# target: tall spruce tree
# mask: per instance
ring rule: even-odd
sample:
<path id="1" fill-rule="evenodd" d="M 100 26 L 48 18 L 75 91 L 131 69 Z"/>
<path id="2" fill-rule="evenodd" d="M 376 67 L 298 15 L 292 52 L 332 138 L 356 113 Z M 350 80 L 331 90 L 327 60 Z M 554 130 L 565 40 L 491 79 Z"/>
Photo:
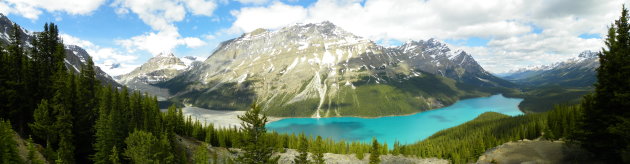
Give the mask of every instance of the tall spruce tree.
<path id="1" fill-rule="evenodd" d="M 242 149 L 244 151 L 242 155 L 238 157 L 237 161 L 241 163 L 253 164 L 256 163 L 276 163 L 278 158 L 272 158 L 273 150 L 273 145 L 266 141 L 265 136 L 266 130 L 265 125 L 268 121 L 266 115 L 262 114 L 262 109 L 255 103 L 251 105 L 251 109 L 243 115 L 237 116 L 242 122 L 242 130 L 245 134 L 245 138 L 246 142 Z"/>
<path id="2" fill-rule="evenodd" d="M 372 141 L 372 148 L 370 152 L 369 161 L 370 164 L 376 164 L 380 163 L 380 153 L 381 153 L 379 148 L 380 146 L 376 138 L 373 138 Z"/>
<path id="3" fill-rule="evenodd" d="M 54 130 L 53 123 L 55 122 L 55 118 L 53 116 L 53 110 L 46 99 L 43 99 L 39 104 L 37 109 L 35 109 L 34 116 L 35 121 L 29 125 L 33 132 L 36 137 L 42 140 L 46 143 L 45 147 L 49 147 L 52 142 L 56 141 L 56 131 Z"/>
<path id="4" fill-rule="evenodd" d="M 581 128 L 581 134 L 575 139 L 579 140 L 582 146 L 593 153 L 599 158 L 608 160 L 615 163 L 623 161 L 630 163 L 630 103 L 630 72 L 630 41 L 630 26 L 628 22 L 628 10 L 623 6 L 620 18 L 613 23 L 609 28 L 607 37 L 604 42 L 606 46 L 599 55 L 600 66 L 597 70 L 597 76 L 598 80 L 596 84 L 594 93 L 583 98 L 582 107 L 585 113 Z"/>
<path id="5" fill-rule="evenodd" d="M 86 60 L 86 65 L 82 65 L 78 81 L 76 96 L 76 102 L 80 102 L 72 111 L 74 118 L 73 124 L 78 126 L 73 126 L 73 134 L 76 139 L 76 153 L 75 157 L 78 163 L 89 163 L 89 156 L 94 153 L 92 145 L 95 133 L 94 126 L 98 112 L 97 107 L 97 89 L 101 83 L 96 78 L 93 61 L 89 56 Z"/>
<path id="6" fill-rule="evenodd" d="M 301 133 L 299 136 L 299 143 L 298 152 L 299 154 L 295 157 L 294 162 L 297 164 L 306 164 L 310 163 L 308 159 L 308 146 L 309 144 L 307 139 L 304 133 Z"/>
<path id="7" fill-rule="evenodd" d="M 324 156 L 323 142 L 321 136 L 317 136 L 317 137 L 314 143 L 313 148 L 313 162 L 317 164 L 323 164 L 325 163 Z"/>

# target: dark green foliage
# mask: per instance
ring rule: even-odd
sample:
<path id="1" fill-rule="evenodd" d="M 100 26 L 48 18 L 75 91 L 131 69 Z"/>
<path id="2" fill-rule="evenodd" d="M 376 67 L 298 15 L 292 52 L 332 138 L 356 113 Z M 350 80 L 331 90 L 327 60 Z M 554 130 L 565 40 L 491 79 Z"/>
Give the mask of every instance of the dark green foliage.
<path id="1" fill-rule="evenodd" d="M 571 106 L 563 105 L 557 105 L 554 110 L 547 112 L 547 129 L 548 130 L 544 131 L 545 138 L 554 140 L 559 139 L 568 139 L 573 138 L 573 133 L 578 130 L 578 122 L 583 116 L 583 112 L 580 106 L 576 105 Z"/>
<path id="2" fill-rule="evenodd" d="M 210 163 L 210 159 L 209 155 L 210 155 L 207 149 L 208 144 L 204 143 L 202 144 L 201 144 L 195 149 L 194 153 L 193 160 L 195 164 L 206 164 Z"/>
<path id="3" fill-rule="evenodd" d="M 406 155 L 415 155 L 421 157 L 434 157 L 448 159 L 455 163 L 462 163 L 475 162 L 479 156 L 488 149 L 499 145 L 509 141 L 514 141 L 522 139 L 533 139 L 539 137 L 545 125 L 546 116 L 541 114 L 532 114 L 512 117 L 497 113 L 491 112 L 486 112 L 473 120 L 458 126 L 443 130 L 418 143 L 400 146 L 400 153 Z"/>
<path id="4" fill-rule="evenodd" d="M 308 141 L 303 133 L 302 132 L 299 136 L 299 143 L 298 152 L 299 154 L 294 158 L 294 162 L 297 164 L 306 164 L 310 163 L 308 159 L 308 145 L 309 145 Z"/>
<path id="5" fill-rule="evenodd" d="M 376 138 L 373 138 L 372 141 L 372 148 L 370 152 L 369 163 L 372 164 L 377 164 L 381 162 L 380 157 L 381 149 L 380 151 L 379 146 L 380 146 Z"/>
<path id="6" fill-rule="evenodd" d="M 125 156 L 130 158 L 131 161 L 135 163 L 157 163 L 164 162 L 154 158 L 154 154 L 158 153 L 155 150 L 158 148 L 159 140 L 149 132 L 141 131 L 135 131 L 128 136 L 125 140 L 127 147 L 124 152 Z"/>
<path id="7" fill-rule="evenodd" d="M 5 120 L 0 119 L 0 163 L 5 164 L 21 163 L 22 161 L 18 155 L 18 151 L 16 146 L 16 141 L 14 140 L 15 132 L 12 130 L 11 125 L 8 121 L 3 121 Z"/>
<path id="8" fill-rule="evenodd" d="M 273 149 L 272 145 L 265 136 L 266 130 L 265 125 L 268 121 L 266 116 L 260 112 L 262 112 L 261 108 L 256 104 L 251 105 L 251 110 L 248 111 L 243 115 L 237 117 L 244 122 L 241 123 L 245 139 L 245 144 L 242 149 L 244 150 L 243 155 L 239 156 L 237 160 L 241 163 L 275 163 L 278 158 L 272 158 Z"/>
<path id="9" fill-rule="evenodd" d="M 524 99 L 519 105 L 519 107 L 523 112 L 528 113 L 539 113 L 548 111 L 554 109 L 554 104 L 563 104 L 574 105 L 579 104 L 583 96 L 593 91 L 593 87 L 569 87 L 559 86 L 553 85 L 555 86 L 544 86 L 532 88 L 525 88 L 523 94 L 515 97 L 520 97 Z"/>
<path id="10" fill-rule="evenodd" d="M 163 115 L 159 111 L 155 97 L 151 97 L 147 95 L 142 95 L 138 92 L 129 92 L 124 88 L 120 91 L 107 87 L 97 87 L 98 91 L 98 102 L 97 106 L 99 113 L 94 127 L 95 131 L 95 136 L 93 148 L 95 152 L 92 158 L 95 163 L 112 163 L 114 157 L 118 158 L 126 146 L 124 142 L 129 134 L 126 130 L 133 129 L 146 133 L 150 133 L 162 146 L 153 147 L 160 157 L 153 156 L 152 159 L 168 160 L 173 161 L 174 157 L 169 153 L 172 149 L 170 141 L 175 133 L 175 129 L 182 129 L 183 120 L 182 116 L 177 113 L 174 107 L 170 109 L 170 111 Z"/>
<path id="11" fill-rule="evenodd" d="M 17 128 L 19 134 L 23 136 L 33 135 L 35 143 L 44 145 L 43 154 L 48 161 L 41 162 L 77 163 L 127 163 L 126 159 L 121 158 L 121 151 L 127 148 L 124 142 L 131 131 L 140 130 L 151 134 L 157 138 L 154 149 L 155 153 L 151 158 L 168 163 L 183 162 L 183 160 L 177 161 L 173 154 L 172 140 L 175 134 L 205 136 L 205 131 L 201 132 L 201 124 L 194 124 L 195 128 L 184 129 L 184 119 L 180 110 L 171 115 L 160 113 L 156 97 L 129 91 L 125 88 L 116 88 L 101 86 L 96 77 L 93 63 L 89 57 L 78 74 L 68 73 L 64 61 L 65 55 L 64 46 L 59 36 L 57 26 L 51 23 L 44 26 L 44 31 L 37 34 L 36 38 L 32 42 L 33 47 L 29 51 L 23 47 L 24 42 L 20 40 L 20 28 L 14 24 L 10 37 L 11 42 L 6 51 L 0 44 L 0 97 L 0 119 L 12 120 L 13 126 Z M 33 149 L 26 160 L 36 163 L 33 159 Z"/>
<path id="12" fill-rule="evenodd" d="M 317 164 L 322 164 L 325 162 L 324 157 L 324 151 L 322 147 L 323 145 L 322 138 L 319 136 L 317 136 L 317 138 L 314 143 L 313 148 L 313 162 Z"/>
<path id="13" fill-rule="evenodd" d="M 124 152 L 125 156 L 130 158 L 132 162 L 137 163 L 174 163 L 174 156 L 171 151 L 170 142 L 165 134 L 159 139 L 149 132 L 138 130 L 130 134 L 125 140 L 126 146 L 127 146 Z"/>
<path id="14" fill-rule="evenodd" d="M 598 81 L 595 85 L 595 93 L 584 97 L 582 105 L 584 112 L 584 117 L 581 129 L 576 137 L 582 146 L 600 158 L 613 163 L 623 162 L 627 163 L 630 162 L 630 123 L 630 63 L 630 25 L 628 22 L 628 10 L 623 6 L 621 16 L 614 24 L 609 27 L 608 35 L 604 42 L 606 46 L 599 55 L 600 66 L 597 70 L 597 77 Z"/>

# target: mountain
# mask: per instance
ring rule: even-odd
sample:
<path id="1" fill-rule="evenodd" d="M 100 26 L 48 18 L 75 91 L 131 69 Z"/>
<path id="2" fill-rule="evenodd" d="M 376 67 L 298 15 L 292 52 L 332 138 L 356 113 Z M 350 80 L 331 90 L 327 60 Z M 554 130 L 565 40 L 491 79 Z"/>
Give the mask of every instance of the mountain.
<path id="1" fill-rule="evenodd" d="M 599 59 L 596 52 L 588 51 L 582 51 L 576 58 L 572 58 L 568 60 L 551 64 L 519 69 L 510 73 L 512 74 L 502 77 L 508 80 L 521 85 L 523 93 L 517 97 L 525 98 L 518 106 L 523 111 L 529 113 L 536 113 L 548 111 L 554 108 L 555 104 L 580 104 L 583 95 L 593 92 L 593 84 L 597 81 L 596 70 L 599 66 Z"/>
<path id="2" fill-rule="evenodd" d="M 66 57 L 64 61 L 67 68 L 71 71 L 75 73 L 79 73 L 81 67 L 87 64 L 87 60 L 90 56 L 84 49 L 78 46 L 74 45 L 65 45 L 65 49 Z M 10 33 L 13 28 L 14 23 L 4 15 L 0 13 L 0 43 L 6 45 L 10 42 L 9 39 Z M 103 83 L 118 87 L 123 86 L 118 83 L 110 76 L 99 68 L 98 66 L 94 66 L 97 78 Z M 21 28 L 21 39 L 24 43 L 24 47 L 29 48 L 33 47 L 30 41 L 35 40 L 36 32 L 31 32 Z"/>
<path id="3" fill-rule="evenodd" d="M 173 96 L 171 101 L 212 109 L 227 110 L 244 110 L 253 102 L 260 103 L 268 114 L 276 116 L 307 116 L 311 117 L 356 116 L 379 116 L 397 114 L 407 114 L 440 107 L 453 103 L 460 98 L 490 95 L 495 88 L 512 87 L 512 83 L 496 77 L 486 71 L 467 52 L 450 50 L 447 45 L 432 39 L 425 41 L 412 41 L 397 47 L 386 48 L 366 39 L 354 35 L 328 22 L 313 24 L 300 24 L 273 31 L 258 29 L 234 39 L 222 42 L 208 59 L 167 81 L 158 83 L 157 86 L 167 88 Z"/>
<path id="4" fill-rule="evenodd" d="M 588 51 L 583 51 L 575 58 L 549 65 L 533 67 L 519 70 L 514 72 L 510 75 L 504 77 L 504 78 L 519 84 L 530 86 L 557 85 L 572 87 L 591 87 L 596 81 L 596 70 L 599 66 L 599 59 L 596 52 Z"/>
<path id="5" fill-rule="evenodd" d="M 131 72 L 123 75 L 117 76 L 118 82 L 127 86 L 130 88 L 144 91 L 157 96 L 160 100 L 164 100 L 170 96 L 167 90 L 152 86 L 152 84 L 169 80 L 190 67 L 193 63 L 198 62 L 196 57 L 188 56 L 181 59 L 170 53 L 162 53 L 150 59 L 145 63 Z"/>

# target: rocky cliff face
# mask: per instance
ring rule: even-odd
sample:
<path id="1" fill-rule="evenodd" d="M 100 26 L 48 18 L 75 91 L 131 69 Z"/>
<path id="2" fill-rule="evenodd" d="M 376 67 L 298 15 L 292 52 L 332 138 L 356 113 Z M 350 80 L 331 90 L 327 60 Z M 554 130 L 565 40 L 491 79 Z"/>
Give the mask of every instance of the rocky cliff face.
<path id="1" fill-rule="evenodd" d="M 366 39 L 354 35 L 328 22 L 315 24 L 304 24 L 287 27 L 274 31 L 259 29 L 223 43 L 219 45 L 215 52 L 202 63 L 159 85 L 169 89 L 175 96 L 174 100 L 187 104 L 209 108 L 228 110 L 245 109 L 250 103 L 255 102 L 262 104 L 269 114 L 283 116 L 311 116 L 315 117 L 353 115 L 379 115 L 409 113 L 439 107 L 453 102 L 464 95 L 480 94 L 461 90 L 457 85 L 461 84 L 484 87 L 509 87 L 511 83 L 495 77 L 483 69 L 470 55 L 463 51 L 452 51 L 444 44 L 432 39 L 425 41 L 412 41 L 398 47 L 386 48 Z"/>

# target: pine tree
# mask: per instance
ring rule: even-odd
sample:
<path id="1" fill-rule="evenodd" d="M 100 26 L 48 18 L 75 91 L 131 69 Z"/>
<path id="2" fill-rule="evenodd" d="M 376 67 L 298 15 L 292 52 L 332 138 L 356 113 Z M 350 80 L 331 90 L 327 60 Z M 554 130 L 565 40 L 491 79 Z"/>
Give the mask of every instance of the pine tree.
<path id="1" fill-rule="evenodd" d="M 370 152 L 369 163 L 372 164 L 376 164 L 380 163 L 380 153 L 379 144 L 375 137 L 374 139 L 373 137 L 372 142 L 372 148 Z"/>
<path id="2" fill-rule="evenodd" d="M 62 106 L 58 105 L 54 108 L 58 108 L 57 122 L 55 124 L 57 130 L 59 134 L 59 138 L 58 149 L 59 157 L 66 163 L 70 164 L 74 163 L 74 153 L 75 149 L 73 141 L 74 141 L 72 131 L 72 116 L 69 111 Z"/>
<path id="3" fill-rule="evenodd" d="M 576 139 L 581 141 L 582 146 L 600 158 L 615 163 L 621 162 L 624 158 L 626 163 L 630 161 L 630 105 L 627 100 L 630 100 L 630 65 L 630 26 L 628 19 L 628 10 L 623 6 L 620 18 L 609 28 L 608 35 L 604 42 L 606 46 L 599 55 L 600 66 L 597 70 L 597 81 L 594 94 L 583 97 L 582 107 L 585 113 L 580 132 Z"/>
<path id="4" fill-rule="evenodd" d="M 120 160 L 118 149 L 115 145 L 114 147 L 113 145 L 112 150 L 110 154 L 111 154 L 108 158 L 102 159 L 105 160 L 109 159 L 109 162 L 112 164 L 119 164 L 121 163 Z"/>
<path id="5" fill-rule="evenodd" d="M 111 91 L 110 87 L 103 87 L 99 95 L 99 111 L 98 118 L 94 126 L 95 132 L 95 142 L 93 146 L 95 153 L 92 157 L 94 163 L 99 164 L 108 163 L 112 152 L 113 147 L 115 147 L 113 136 L 113 130 L 111 126 L 111 122 L 109 114 L 111 110 L 112 98 Z"/>
<path id="6" fill-rule="evenodd" d="M 33 142 L 32 138 L 29 135 L 29 139 L 27 141 L 27 150 L 28 148 L 27 161 L 25 162 L 32 164 L 43 164 L 44 162 L 37 159 L 36 155 L 37 151 Z"/>
<path id="7" fill-rule="evenodd" d="M 0 163 L 10 164 L 11 163 L 22 163 L 22 161 L 19 156 L 16 144 L 16 142 L 14 139 L 14 133 L 11 127 L 11 126 L 10 122 L 0 119 Z"/>
<path id="8" fill-rule="evenodd" d="M 322 146 L 323 142 L 321 136 L 317 136 L 317 137 L 313 145 L 313 162 L 317 164 L 321 164 L 325 163 L 324 156 L 324 151 Z"/>
<path id="9" fill-rule="evenodd" d="M 209 153 L 207 149 L 207 146 L 209 146 L 205 143 L 198 145 L 197 148 L 195 150 L 193 158 L 195 164 L 208 164 L 210 161 Z"/>
<path id="10" fill-rule="evenodd" d="M 92 154 L 94 154 L 94 150 L 92 142 L 96 139 L 94 138 L 95 132 L 94 127 L 98 113 L 97 106 L 97 96 L 96 98 L 97 87 L 101 84 L 96 78 L 93 62 L 89 56 L 86 60 L 87 64 L 82 66 L 78 81 L 75 97 L 76 97 L 76 102 L 79 102 L 72 111 L 74 118 L 73 124 L 78 126 L 73 126 L 73 134 L 76 139 L 76 155 L 77 163 L 88 163 L 89 161 L 88 157 Z"/>
<path id="11" fill-rule="evenodd" d="M 12 119 L 19 134 L 25 134 L 28 122 L 32 121 L 32 114 L 34 106 L 26 102 L 30 102 L 30 96 L 28 92 L 27 82 L 28 78 L 28 59 L 24 51 L 23 43 L 21 39 L 21 29 L 17 24 L 13 24 L 10 33 L 9 40 L 10 42 L 8 48 L 8 63 L 7 63 L 9 75 L 7 83 L 11 94 L 7 95 L 8 102 L 6 109 L 9 109 L 10 120 Z"/>
<path id="12" fill-rule="evenodd" d="M 123 154 L 130 159 L 133 163 L 159 163 L 158 161 L 154 161 L 154 152 L 160 147 L 154 146 L 159 143 L 158 139 L 149 132 L 141 131 L 135 131 L 128 136 L 125 140 L 127 146 Z"/>
<path id="13" fill-rule="evenodd" d="M 30 126 L 35 136 L 43 140 L 47 143 L 44 147 L 49 147 L 51 142 L 56 141 L 56 131 L 54 130 L 53 123 L 55 122 L 55 118 L 53 116 L 53 111 L 48 102 L 49 101 L 43 98 L 34 113 L 34 117 L 35 121 Z"/>
<path id="14" fill-rule="evenodd" d="M 308 141 L 305 136 L 303 132 L 299 135 L 300 141 L 298 151 L 299 154 L 294 158 L 294 162 L 297 164 L 306 164 L 310 163 L 308 159 Z"/>
<path id="15" fill-rule="evenodd" d="M 238 157 L 237 161 L 241 163 L 245 163 L 249 164 L 256 163 L 276 163 L 278 158 L 272 158 L 273 146 L 266 142 L 264 138 L 266 131 L 265 125 L 268 121 L 266 115 L 262 114 L 262 110 L 258 105 L 254 103 L 249 111 L 248 111 L 243 115 L 237 116 L 242 122 L 242 130 L 245 134 L 246 145 L 241 149 L 244 151 L 242 155 Z"/>

